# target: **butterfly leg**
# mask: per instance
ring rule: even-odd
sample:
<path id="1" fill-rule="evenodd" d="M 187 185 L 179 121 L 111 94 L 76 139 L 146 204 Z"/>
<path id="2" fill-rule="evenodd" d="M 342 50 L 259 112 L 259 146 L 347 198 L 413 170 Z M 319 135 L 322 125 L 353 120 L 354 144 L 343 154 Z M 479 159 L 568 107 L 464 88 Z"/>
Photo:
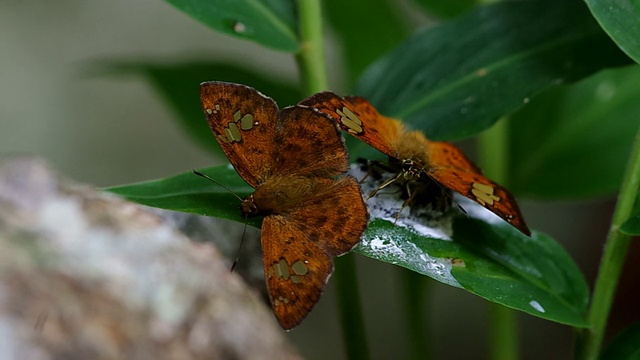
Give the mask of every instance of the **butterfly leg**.
<path id="1" fill-rule="evenodd" d="M 389 179 L 382 183 L 379 187 L 375 189 L 369 194 L 368 199 L 373 197 L 381 190 L 387 187 L 397 181 L 402 175 L 402 173 L 398 173 L 397 175 Z"/>
<path id="2" fill-rule="evenodd" d="M 407 193 L 407 198 L 403 203 L 401 207 L 396 216 L 396 218 L 394 222 L 394 226 L 396 224 L 401 214 L 405 207 L 407 207 L 414 199 L 418 191 L 411 191 L 410 184 L 408 180 L 405 184 L 406 189 Z"/>
<path id="3" fill-rule="evenodd" d="M 376 160 L 370 161 L 363 158 L 358 158 L 357 161 L 361 166 L 361 170 L 364 171 L 366 170 L 366 175 L 358 182 L 362 184 L 364 180 L 371 176 L 374 179 L 379 180 L 382 176 L 382 171 L 395 173 L 389 166 L 384 163 Z"/>

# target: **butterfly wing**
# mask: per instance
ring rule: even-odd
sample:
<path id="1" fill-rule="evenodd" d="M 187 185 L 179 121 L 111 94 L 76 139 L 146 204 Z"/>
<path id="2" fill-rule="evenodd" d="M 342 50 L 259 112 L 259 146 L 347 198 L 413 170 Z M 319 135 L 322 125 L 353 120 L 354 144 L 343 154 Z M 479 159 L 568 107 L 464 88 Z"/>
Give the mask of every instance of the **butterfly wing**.
<path id="1" fill-rule="evenodd" d="M 340 131 L 332 120 L 325 115 L 311 108 L 300 106 L 294 106 L 283 109 L 279 115 L 277 132 L 274 139 L 273 173 L 282 176 L 292 175 L 314 177 L 333 177 L 348 171 L 348 157 Z"/>
<path id="2" fill-rule="evenodd" d="M 242 178 L 250 185 L 254 187 L 263 182 L 270 173 L 273 153 L 273 140 L 275 136 L 278 114 L 278 107 L 274 101 L 252 88 L 237 84 L 221 82 L 205 82 L 200 85 L 200 94 L 202 107 L 213 134 L 231 163 Z"/>
<path id="3" fill-rule="evenodd" d="M 286 329 L 290 329 L 297 325 L 311 310 L 320 297 L 324 287 L 333 271 L 333 258 L 350 250 L 358 243 L 367 225 L 368 215 L 357 181 L 352 177 L 347 177 L 337 180 L 317 178 L 311 188 L 317 189 L 295 209 L 287 214 L 266 216 L 262 226 L 262 246 L 267 287 L 273 309 L 280 324 Z"/>
<path id="4" fill-rule="evenodd" d="M 264 267 L 267 289 L 274 312 L 279 322 L 283 328 L 288 330 L 296 326 L 306 317 L 320 297 L 324 287 L 333 270 L 333 259 L 315 243 L 309 240 L 306 234 L 296 226 L 292 220 L 282 215 L 266 216 L 263 222 L 261 240 L 263 253 Z"/>
<path id="5" fill-rule="evenodd" d="M 427 149 L 429 167 L 427 171 L 428 175 L 441 184 L 475 201 L 512 225 L 526 235 L 531 235 L 517 204 L 513 197 L 506 189 L 485 177 L 477 166 L 467 159 L 460 149 L 449 143 L 426 141 L 425 145 Z"/>
<path id="6" fill-rule="evenodd" d="M 315 108 L 331 117 L 343 130 L 364 141 L 376 149 L 385 154 L 392 157 L 398 157 L 396 149 L 392 146 L 397 140 L 402 132 L 402 124 L 398 121 L 384 116 L 378 113 L 376 109 L 364 98 L 355 96 L 343 98 L 331 92 L 321 92 L 310 97 L 299 103 L 303 105 Z"/>
<path id="7" fill-rule="evenodd" d="M 366 205 L 357 180 L 350 175 L 337 180 L 327 179 L 316 179 L 316 182 L 322 182 L 323 186 L 316 186 L 318 190 L 298 207 L 292 211 L 289 215 L 307 235 L 309 239 L 320 247 L 332 257 L 341 255 L 349 251 L 359 242 L 368 222 L 368 214 Z"/>

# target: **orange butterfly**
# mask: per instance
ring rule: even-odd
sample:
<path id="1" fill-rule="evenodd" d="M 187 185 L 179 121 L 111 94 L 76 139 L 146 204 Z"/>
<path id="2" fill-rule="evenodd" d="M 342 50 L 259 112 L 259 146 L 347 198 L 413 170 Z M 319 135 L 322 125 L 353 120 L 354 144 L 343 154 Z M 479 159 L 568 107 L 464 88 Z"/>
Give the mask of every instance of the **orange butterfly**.
<path id="1" fill-rule="evenodd" d="M 427 181 L 432 180 L 473 200 L 491 211 L 528 236 L 531 234 L 513 196 L 504 188 L 482 175 L 481 170 L 466 157 L 457 147 L 450 143 L 430 141 L 420 131 L 407 131 L 400 121 L 382 115 L 363 97 L 342 97 L 330 92 L 322 92 L 302 101 L 300 105 L 311 106 L 332 117 L 343 130 L 364 141 L 376 149 L 389 156 L 397 164 L 397 176 L 391 180 Z"/>
<path id="2" fill-rule="evenodd" d="M 210 127 L 225 154 L 238 173 L 256 191 L 241 202 L 241 212 L 249 216 L 264 216 L 261 238 L 266 284 L 273 310 L 282 328 L 290 329 L 297 325 L 311 310 L 320 297 L 323 289 L 333 271 L 333 257 L 349 252 L 359 241 L 368 223 L 368 213 L 357 181 L 352 176 L 336 177 L 345 174 L 348 169 L 348 156 L 339 130 L 334 122 L 324 114 L 306 106 L 292 106 L 279 111 L 275 102 L 252 88 L 237 84 L 220 82 L 205 82 L 200 87 L 201 103 Z"/>

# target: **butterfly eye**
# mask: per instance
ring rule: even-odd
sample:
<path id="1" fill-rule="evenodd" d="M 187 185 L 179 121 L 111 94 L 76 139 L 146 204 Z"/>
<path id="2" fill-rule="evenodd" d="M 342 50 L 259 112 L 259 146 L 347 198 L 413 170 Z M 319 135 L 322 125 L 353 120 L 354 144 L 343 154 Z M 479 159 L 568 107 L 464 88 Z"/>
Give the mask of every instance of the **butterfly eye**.
<path id="1" fill-rule="evenodd" d="M 250 215 L 253 215 L 258 214 L 258 209 L 254 201 L 254 199 L 253 195 L 250 195 L 250 196 L 242 201 L 240 206 L 242 213 Z"/>
<path id="2" fill-rule="evenodd" d="M 402 165 L 401 166 L 403 171 L 409 171 L 416 166 L 415 162 L 412 160 L 407 159 L 402 161 Z"/>

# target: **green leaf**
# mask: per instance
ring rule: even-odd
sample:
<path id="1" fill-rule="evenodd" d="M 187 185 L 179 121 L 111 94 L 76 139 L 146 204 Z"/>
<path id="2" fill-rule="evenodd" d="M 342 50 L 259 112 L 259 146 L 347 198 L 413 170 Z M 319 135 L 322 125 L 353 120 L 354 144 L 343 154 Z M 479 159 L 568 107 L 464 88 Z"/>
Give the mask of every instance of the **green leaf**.
<path id="1" fill-rule="evenodd" d="M 196 175 L 192 172 L 188 172 L 162 179 L 106 188 L 105 190 L 114 193 L 134 202 L 145 205 L 164 209 L 222 218 L 244 223 L 245 219 L 240 210 L 240 200 L 229 191 L 231 191 L 242 199 L 253 193 L 253 189 L 243 181 L 230 165 L 223 165 L 198 170 L 211 177 L 228 189 Z M 261 219 L 250 218 L 248 224 L 256 227 L 260 227 Z"/>
<path id="2" fill-rule="evenodd" d="M 433 219 L 413 216 L 407 208 L 394 226 L 395 215 L 404 202 L 392 193 L 379 194 L 368 201 L 372 220 L 361 243 L 354 251 L 379 260 L 408 268 L 450 285 L 462 288 L 486 299 L 539 317 L 566 324 L 582 327 L 587 325 L 585 318 L 588 295 L 586 284 L 579 270 L 560 245 L 544 234 L 535 232 L 530 239 L 476 204 L 461 198 L 457 199 L 471 217 L 446 215 Z M 106 189 L 138 203 L 162 208 L 224 218 L 240 222 L 246 221 L 238 209 L 240 201 L 220 186 L 189 172 L 165 179 Z M 244 183 L 229 165 L 201 170 L 242 197 L 247 197 L 253 190 Z M 261 219 L 250 218 L 250 225 L 259 227 Z M 449 237 L 454 240 L 442 240 Z"/>
<path id="3" fill-rule="evenodd" d="M 623 224 L 620 229 L 623 233 L 628 234 L 626 235 L 640 236 L 640 215 L 635 215 L 630 218 L 626 221 Z"/>
<path id="4" fill-rule="evenodd" d="M 463 13 L 469 10 L 475 6 L 477 2 L 476 0 L 450 0 L 446 1 L 438 0 L 414 0 L 429 12 L 429 13 L 441 18 L 452 18 L 458 16 Z"/>
<path id="5" fill-rule="evenodd" d="M 511 132 L 510 147 L 510 189 L 517 194 L 553 199 L 564 198 L 580 198 L 609 195 L 614 193 L 620 187 L 635 134 L 640 124 L 640 102 L 637 97 L 640 92 L 640 65 L 625 68 L 605 71 L 572 86 L 565 86 L 553 89 L 533 99 L 526 107 L 512 115 L 510 125 Z"/>
<path id="6" fill-rule="evenodd" d="M 294 4 L 292 0 L 166 0 L 166 1 L 195 19 L 215 30 L 259 43 L 278 50 L 290 52 L 298 51 L 298 46 L 296 32 L 296 21 Z"/>
<path id="7" fill-rule="evenodd" d="M 211 133 L 201 109 L 199 97 L 199 84 L 205 81 L 229 81 L 251 86 L 273 98 L 282 107 L 295 104 L 303 97 L 300 90 L 292 84 L 287 83 L 275 78 L 268 77 L 248 69 L 229 64 L 198 61 L 170 64 L 163 64 L 140 61 L 128 61 L 115 60 L 111 61 L 103 61 L 93 66 L 105 69 L 101 72 L 113 72 L 123 74 L 134 74 L 144 76 L 160 93 L 166 101 L 174 110 L 178 116 L 177 119 L 189 135 L 203 147 L 210 150 L 220 152 L 220 148 Z"/>
<path id="8" fill-rule="evenodd" d="M 594 16 L 602 27 L 617 44 L 621 49 L 637 62 L 640 63 L 640 1 L 636 0 L 585 0 Z"/>
<path id="9" fill-rule="evenodd" d="M 599 358 L 601 360 L 640 360 L 640 322 L 639 322 L 632 325 L 614 338 L 614 340 L 608 345 Z"/>
<path id="10" fill-rule="evenodd" d="M 640 191 L 636 197 L 633 209 L 631 215 L 621 226 L 620 231 L 628 235 L 636 236 L 640 236 Z"/>
<path id="11" fill-rule="evenodd" d="M 431 236 L 425 236 L 411 228 L 398 226 L 387 220 L 375 219 L 371 222 L 363 240 L 354 250 L 360 254 L 421 273 L 446 284 L 462 288 L 486 299 L 535 316 L 561 323 L 579 327 L 589 326 L 586 319 L 588 292 L 586 283 L 579 270 L 568 254 L 550 237 L 534 231 L 532 237 L 528 238 L 506 224 L 490 224 L 478 219 L 456 216 L 453 223 L 453 241 L 444 240 Z"/>
<path id="12" fill-rule="evenodd" d="M 350 87 L 366 66 L 370 65 L 373 61 L 399 43 L 408 34 L 406 22 L 400 15 L 394 3 L 390 3 L 390 0 L 352 0 L 348 1 L 338 0 L 325 0 L 326 12 L 332 28 L 336 31 L 341 40 L 341 46 L 345 59 Z"/>
<path id="13" fill-rule="evenodd" d="M 540 1 L 511 1 L 480 7 L 465 16 L 439 26 L 419 32 L 366 70 L 357 87 L 357 94 L 367 97 L 383 114 L 405 120 L 434 139 L 458 139 L 475 134 L 491 126 L 499 117 L 520 107 L 532 96 L 555 85 L 578 80 L 603 68 L 629 63 L 628 57 L 621 52 L 595 22 L 582 2 L 577 0 L 558 1 L 544 0 Z"/>

